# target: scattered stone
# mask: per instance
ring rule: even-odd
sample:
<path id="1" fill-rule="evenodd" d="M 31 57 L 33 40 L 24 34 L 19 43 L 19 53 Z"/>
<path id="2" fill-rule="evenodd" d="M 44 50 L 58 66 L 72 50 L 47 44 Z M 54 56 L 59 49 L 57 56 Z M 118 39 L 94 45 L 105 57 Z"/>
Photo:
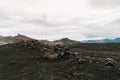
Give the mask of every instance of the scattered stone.
<path id="1" fill-rule="evenodd" d="M 32 58 L 34 58 L 34 56 L 29 56 Z"/>
<path id="2" fill-rule="evenodd" d="M 78 63 L 81 64 L 83 64 L 87 61 L 84 59 L 78 59 Z"/>
<path id="3" fill-rule="evenodd" d="M 73 54 L 77 55 L 80 53 L 76 52 Z"/>
<path id="4" fill-rule="evenodd" d="M 17 62 L 12 60 L 11 63 L 11 64 L 15 64 Z"/>
<path id="5" fill-rule="evenodd" d="M 47 48 L 43 48 L 43 50 L 47 50 Z"/>
<path id="6" fill-rule="evenodd" d="M 77 72 L 74 72 L 73 75 L 75 76 L 79 76 L 81 74 Z"/>
<path id="7" fill-rule="evenodd" d="M 105 60 L 105 62 L 106 60 L 105 65 L 109 67 L 114 67 L 115 65 L 113 64 L 117 63 L 114 59 L 110 58 L 106 58 Z"/>
<path id="8" fill-rule="evenodd" d="M 71 69 L 73 68 L 69 68 L 69 71 L 73 70 Z"/>
<path id="9" fill-rule="evenodd" d="M 114 66 L 113 62 L 110 61 L 104 64 L 109 67 L 114 67 Z"/>
<path id="10" fill-rule="evenodd" d="M 58 54 L 50 54 L 49 56 L 48 54 L 48 59 L 52 60 L 56 60 L 58 58 Z"/>

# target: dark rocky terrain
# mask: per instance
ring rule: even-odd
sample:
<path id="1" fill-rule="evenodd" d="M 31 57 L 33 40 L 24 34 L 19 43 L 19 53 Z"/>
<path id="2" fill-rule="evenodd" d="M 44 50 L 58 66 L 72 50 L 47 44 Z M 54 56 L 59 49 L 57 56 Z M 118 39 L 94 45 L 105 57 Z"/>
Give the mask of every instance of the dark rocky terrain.
<path id="1" fill-rule="evenodd" d="M 0 46 L 0 80 L 120 80 L 120 44 L 85 44 L 81 43 L 77 44 L 59 45 L 58 44 L 54 45 L 46 45 L 36 40 L 30 40 L 28 41 L 21 41 L 17 43 Z"/>

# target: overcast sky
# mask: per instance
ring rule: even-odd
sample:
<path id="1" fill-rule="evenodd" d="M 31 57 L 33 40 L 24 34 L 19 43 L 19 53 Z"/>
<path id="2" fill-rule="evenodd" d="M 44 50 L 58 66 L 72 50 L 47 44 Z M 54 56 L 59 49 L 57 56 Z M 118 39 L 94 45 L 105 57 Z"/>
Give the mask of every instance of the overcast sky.
<path id="1" fill-rule="evenodd" d="M 81 40 L 94 39 L 111 38 L 120 37 L 120 0 L 0 0 L 0 35 L 6 36 L 11 35 L 15 35 L 18 33 L 20 33 L 29 36 L 33 38 L 39 39 L 43 39 L 54 40 L 59 39 L 65 37 L 67 37 L 74 40 Z"/>

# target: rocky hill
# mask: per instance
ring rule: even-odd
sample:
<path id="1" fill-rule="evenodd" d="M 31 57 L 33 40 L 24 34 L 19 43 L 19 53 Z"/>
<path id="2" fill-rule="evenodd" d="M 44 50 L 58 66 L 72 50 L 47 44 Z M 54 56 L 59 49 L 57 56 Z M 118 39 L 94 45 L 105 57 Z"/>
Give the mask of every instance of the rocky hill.
<path id="1" fill-rule="evenodd" d="M 71 45 L 80 44 L 81 42 L 69 39 L 70 38 L 62 38 L 62 39 L 54 41 L 55 44 L 67 45 Z"/>
<path id="2" fill-rule="evenodd" d="M 16 43 L 20 41 L 24 41 L 33 40 L 32 38 L 19 34 L 16 36 L 8 36 L 6 37 L 0 36 L 0 45 L 2 45 L 10 43 Z"/>

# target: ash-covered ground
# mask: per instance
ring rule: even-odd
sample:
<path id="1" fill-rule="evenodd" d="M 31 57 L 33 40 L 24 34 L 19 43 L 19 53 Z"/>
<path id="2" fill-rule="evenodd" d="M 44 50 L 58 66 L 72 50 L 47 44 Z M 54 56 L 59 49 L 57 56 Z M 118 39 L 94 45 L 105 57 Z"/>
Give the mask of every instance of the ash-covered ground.
<path id="1" fill-rule="evenodd" d="M 20 41 L 22 42 L 0 46 L 0 80 L 120 80 L 120 44 L 85 44 L 67 45 L 45 45 L 37 41 L 30 41 L 24 42 Z"/>

